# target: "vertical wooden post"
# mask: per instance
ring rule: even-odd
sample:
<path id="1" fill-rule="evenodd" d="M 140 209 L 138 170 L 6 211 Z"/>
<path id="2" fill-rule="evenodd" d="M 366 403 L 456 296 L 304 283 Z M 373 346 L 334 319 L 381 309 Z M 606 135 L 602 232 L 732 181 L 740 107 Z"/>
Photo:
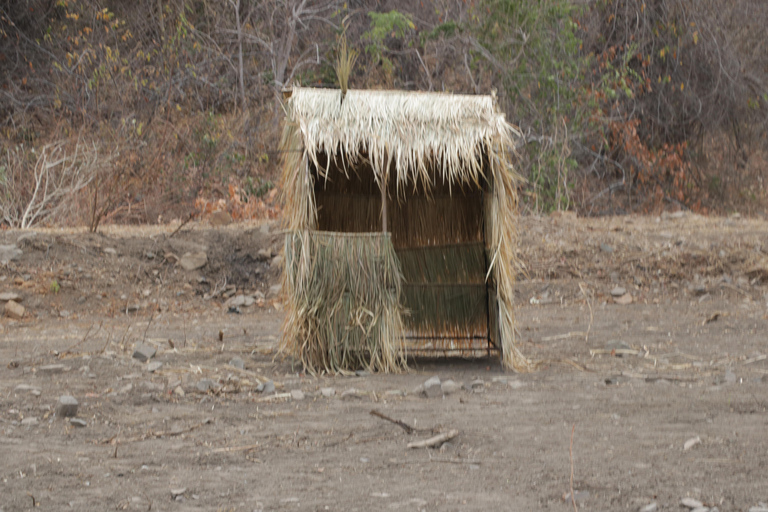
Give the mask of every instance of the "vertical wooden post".
<path id="1" fill-rule="evenodd" d="M 387 205 L 386 182 L 386 176 L 382 176 L 380 183 L 381 195 L 382 208 L 381 212 L 382 218 L 382 232 L 386 234 L 388 230 L 387 225 Z"/>

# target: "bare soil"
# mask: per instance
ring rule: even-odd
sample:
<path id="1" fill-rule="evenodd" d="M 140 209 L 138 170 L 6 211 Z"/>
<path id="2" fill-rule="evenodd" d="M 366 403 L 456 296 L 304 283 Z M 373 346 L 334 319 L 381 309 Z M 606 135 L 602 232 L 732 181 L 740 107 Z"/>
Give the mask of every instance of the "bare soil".
<path id="1" fill-rule="evenodd" d="M 681 510 L 680 499 L 689 496 L 721 511 L 746 511 L 768 500 L 768 228 L 766 221 L 682 216 L 579 219 L 567 215 L 521 219 L 520 244 L 525 271 L 517 284 L 519 347 L 536 365 L 536 371 L 522 375 L 503 371 L 496 358 L 412 360 L 405 375 L 309 376 L 276 352 L 282 319 L 280 298 L 269 291 L 279 280 L 280 236 L 274 225 L 188 226 L 171 237 L 174 227 L 108 228 L 100 235 L 58 230 L 0 233 L 0 244 L 18 244 L 24 255 L 0 269 L 0 292 L 18 292 L 28 312 L 22 320 L 0 319 L 0 510 L 240 510 L 522 510 L 572 510 L 570 477 L 582 510 L 636 510 L 655 502 L 659 510 Z M 441 398 L 424 398 L 413 390 L 433 375 L 465 385 L 481 378 L 474 391 L 460 390 Z M 55 412 L 61 394 L 76 396 L 85 427 L 75 427 Z M 264 295 L 264 300 L 231 313 L 220 293 L 235 284 L 237 294 Z M 407 443 L 455 428 L 460 435 L 438 449 L 407 449 Z M 138 343 L 155 346 L 162 367 L 153 373 L 131 355 Z M 188 273 L 172 257 L 203 250 L 209 263 Z M 370 414 L 374 410 L 421 430 L 410 434 L 395 424 Z M 257 392 L 257 384 L 272 380 L 278 389 L 272 396 Z M 623 287 L 633 301 L 621 300 L 610 292 Z M 229 364 L 237 356 L 245 362 L 243 370 Z M 211 390 L 197 389 L 202 379 L 210 379 Z M 322 388 L 334 388 L 335 396 L 323 396 Z M 685 450 L 687 440 L 701 440 Z"/>

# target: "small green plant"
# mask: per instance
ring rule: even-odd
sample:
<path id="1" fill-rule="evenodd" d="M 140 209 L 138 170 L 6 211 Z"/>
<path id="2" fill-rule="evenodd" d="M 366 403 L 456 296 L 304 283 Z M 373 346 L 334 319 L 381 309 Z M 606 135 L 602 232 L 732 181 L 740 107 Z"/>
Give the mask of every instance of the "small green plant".
<path id="1" fill-rule="evenodd" d="M 368 15 L 371 19 L 370 30 L 363 34 L 362 39 L 367 42 L 365 49 L 366 52 L 375 63 L 380 63 L 388 75 L 392 73 L 394 67 L 392 62 L 383 54 L 388 49 L 384 41 L 389 37 L 396 39 L 404 39 L 408 32 L 415 29 L 415 26 L 411 19 L 410 15 L 402 13 L 396 10 L 385 13 L 368 12 Z"/>
<path id="2" fill-rule="evenodd" d="M 243 186 L 243 190 L 248 197 L 253 197 L 262 198 L 274 188 L 275 184 L 270 180 L 264 180 L 258 177 L 255 181 L 251 176 L 247 177 Z"/>
<path id="3" fill-rule="evenodd" d="M 59 292 L 61 288 L 59 282 L 58 284 L 57 280 L 53 279 L 50 283 L 49 288 L 51 292 L 55 294 Z"/>

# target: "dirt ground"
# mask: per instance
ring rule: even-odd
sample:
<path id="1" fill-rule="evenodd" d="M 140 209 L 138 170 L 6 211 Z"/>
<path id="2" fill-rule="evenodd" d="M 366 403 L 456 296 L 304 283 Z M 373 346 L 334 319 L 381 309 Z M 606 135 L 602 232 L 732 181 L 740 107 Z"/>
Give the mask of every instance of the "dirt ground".
<path id="1" fill-rule="evenodd" d="M 0 267 L 0 293 L 16 293 L 26 310 L 23 319 L 0 319 L 0 510 L 142 510 L 146 511 L 387 510 L 572 510 L 570 478 L 581 510 L 682 510 L 681 499 L 692 498 L 721 511 L 747 511 L 768 502 L 768 221 L 733 218 L 706 218 L 690 215 L 580 219 L 568 215 L 521 219 L 520 244 L 524 270 L 517 287 L 519 347 L 538 367 L 530 374 L 503 372 L 496 358 L 415 360 L 402 375 L 309 376 L 276 352 L 283 314 L 278 290 L 281 238 L 276 225 L 186 226 L 172 237 L 175 227 L 111 228 L 97 235 L 71 231 L 0 232 L 0 245 L 16 245 L 23 254 Z M 438 398 L 423 398 L 415 388 L 432 376 L 469 386 Z M 460 434 L 438 449 L 407 449 L 407 443 L 455 428 Z M 56 413 L 59 396 L 68 393 L 79 401 L 80 428 Z M 152 373 L 131 354 L 139 343 L 155 347 L 161 367 Z M 175 259 L 203 251 L 208 259 L 202 269 L 186 271 Z M 223 295 L 252 297 L 253 305 L 230 308 Z M 413 433 L 370 413 L 374 410 L 420 430 Z M 257 385 L 273 381 L 275 394 L 259 393 Z"/>

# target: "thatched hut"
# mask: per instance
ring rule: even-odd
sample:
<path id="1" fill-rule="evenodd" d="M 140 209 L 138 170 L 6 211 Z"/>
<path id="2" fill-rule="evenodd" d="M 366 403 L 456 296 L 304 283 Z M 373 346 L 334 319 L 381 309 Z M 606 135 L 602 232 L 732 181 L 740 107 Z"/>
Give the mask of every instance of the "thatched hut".
<path id="1" fill-rule="evenodd" d="M 476 349 L 478 340 L 499 351 L 506 367 L 524 371 L 530 365 L 516 348 L 513 291 L 516 277 L 517 175 L 512 167 L 510 152 L 517 132 L 497 109 L 494 97 L 417 92 L 358 90 L 341 91 L 297 87 L 286 93 L 286 120 L 282 145 L 284 160 L 282 183 L 288 232 L 284 286 L 287 296 L 286 323 L 281 344 L 283 351 L 298 357 L 310 371 L 342 372 L 360 367 L 389 371 L 404 367 L 404 348 Z"/>

